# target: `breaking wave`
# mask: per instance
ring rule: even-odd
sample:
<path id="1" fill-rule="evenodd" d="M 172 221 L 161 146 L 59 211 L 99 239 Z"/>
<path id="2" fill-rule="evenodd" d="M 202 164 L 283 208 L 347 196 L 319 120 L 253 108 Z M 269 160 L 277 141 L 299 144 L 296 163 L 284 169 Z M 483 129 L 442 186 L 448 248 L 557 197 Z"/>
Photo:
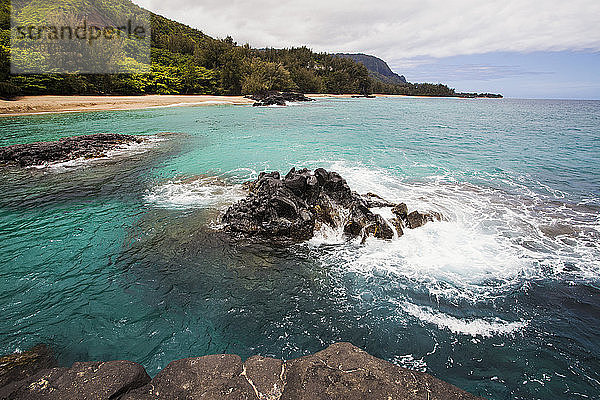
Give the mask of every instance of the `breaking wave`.
<path id="1" fill-rule="evenodd" d="M 255 170 L 248 168 L 240 168 L 223 173 L 212 175 L 199 175 L 188 177 L 175 178 L 146 190 L 145 199 L 147 203 L 156 207 L 176 209 L 201 208 L 210 208 L 222 210 L 245 197 L 247 192 L 240 183 L 255 179 L 258 174 Z"/>
<path id="2" fill-rule="evenodd" d="M 244 197 L 247 193 L 240 184 L 229 184 L 218 177 L 204 176 L 182 179 L 176 179 L 172 180 L 153 188 L 147 192 L 145 197 L 146 202 L 157 207 L 178 209 L 195 208 L 212 208 L 223 209 Z"/>
<path id="3" fill-rule="evenodd" d="M 127 143 L 119 145 L 112 149 L 105 152 L 103 156 L 91 158 L 80 157 L 72 160 L 67 161 L 55 162 L 27 167 L 27 168 L 41 170 L 46 170 L 52 172 L 65 172 L 77 168 L 88 166 L 88 165 L 109 160 L 117 159 L 120 157 L 130 157 L 133 155 L 145 153 L 167 139 L 157 136 L 142 136 L 145 140 L 139 143 L 135 142 Z"/>
<path id="4" fill-rule="evenodd" d="M 497 317 L 489 319 L 475 318 L 462 319 L 437 311 L 430 307 L 424 306 L 419 306 L 406 302 L 399 305 L 401 309 L 408 314 L 416 318 L 422 322 L 436 325 L 438 328 L 448 330 L 453 333 L 471 336 L 490 337 L 500 335 L 508 335 L 516 333 L 520 331 L 527 326 L 527 321 L 522 321 L 508 322 Z"/>
<path id="5" fill-rule="evenodd" d="M 516 290 L 526 290 L 531 281 L 537 279 L 563 279 L 596 280 L 600 272 L 599 217 L 597 207 L 565 202 L 558 194 L 542 195 L 513 182 L 513 190 L 500 189 L 495 182 L 485 187 L 463 182 L 451 176 L 435 176 L 416 181 L 408 181 L 385 170 L 340 162 L 330 162 L 329 168 L 338 172 L 347 180 L 351 188 L 359 193 L 374 192 L 393 202 L 405 202 L 410 210 L 433 211 L 441 212 L 448 221 L 429 223 L 418 229 L 405 229 L 403 237 L 388 241 L 369 238 L 364 245 L 356 242 L 344 242 L 342 231 L 324 227 L 308 244 L 316 248 L 325 244 L 342 244 L 334 250 L 323 251 L 322 262 L 337 269 L 342 273 L 350 272 L 368 275 L 385 273 L 422 290 L 435 298 L 460 299 L 470 302 L 487 302 Z M 477 324 L 471 323 L 464 330 L 473 329 Z M 389 217 L 383 209 L 382 216 Z"/>

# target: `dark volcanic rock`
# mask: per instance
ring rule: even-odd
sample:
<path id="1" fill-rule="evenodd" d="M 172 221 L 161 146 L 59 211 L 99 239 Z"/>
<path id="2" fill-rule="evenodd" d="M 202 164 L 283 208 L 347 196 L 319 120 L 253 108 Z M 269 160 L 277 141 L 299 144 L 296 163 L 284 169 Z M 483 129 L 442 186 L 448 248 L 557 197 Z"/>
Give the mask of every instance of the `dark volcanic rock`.
<path id="1" fill-rule="evenodd" d="M 104 133 L 62 138 L 58 141 L 50 142 L 41 142 L 25 144 L 19 144 L 0 148 L 0 165 L 17 165 L 22 167 L 35 165 L 39 165 L 52 162 L 58 162 L 71 160 L 83 157 L 86 158 L 95 158 L 105 156 L 105 152 L 121 145 L 134 142 L 138 143 L 142 142 L 145 138 L 129 135 Z"/>
<path id="2" fill-rule="evenodd" d="M 123 400 L 131 400 L 162 399 L 166 400 L 187 399 L 204 399 L 208 400 L 227 399 L 256 399 L 257 397 L 253 388 L 243 374 L 243 365 L 240 357 L 236 355 L 211 355 L 197 358 L 189 358 L 172 362 L 166 367 L 153 379 L 151 383 L 123 397 Z"/>
<path id="3" fill-rule="evenodd" d="M 395 204 L 384 199 L 382 197 L 370 192 L 362 196 L 367 204 L 369 208 L 392 207 L 393 207 L 397 206 Z"/>
<path id="4" fill-rule="evenodd" d="M 414 229 L 423 226 L 425 223 L 435 221 L 441 221 L 442 219 L 441 214 L 435 212 L 425 213 L 421 213 L 417 211 L 413 211 L 406 216 L 406 224 L 410 229 Z"/>
<path id="5" fill-rule="evenodd" d="M 33 375 L 41 370 L 51 368 L 56 366 L 56 361 L 50 349 L 45 344 L 40 344 L 27 351 L 20 353 L 16 353 L 0 357 L 0 388 L 11 382 L 19 381 Z"/>
<path id="6" fill-rule="evenodd" d="M 276 105 L 285 106 L 287 102 L 299 102 L 314 101 L 314 99 L 306 97 L 303 93 L 287 92 L 267 91 L 252 95 L 246 97 L 256 101 L 252 106 L 263 106 Z"/>
<path id="7" fill-rule="evenodd" d="M 365 237 L 370 235 L 379 238 L 392 239 L 393 231 L 382 217 L 370 211 L 367 202 L 359 195 L 351 191 L 345 180 L 335 172 L 329 172 L 321 168 L 315 170 L 314 173 L 307 169 L 298 170 L 294 168 L 282 179 L 278 172 L 261 173 L 258 179 L 248 185 L 250 191 L 248 197 L 231 206 L 222 218 L 227 231 L 277 238 L 291 239 L 298 241 L 307 240 L 313 237 L 315 229 L 325 224 L 334 228 L 343 227 L 345 233 L 352 237 L 361 236 Z"/>
<path id="8" fill-rule="evenodd" d="M 414 229 L 422 226 L 428 222 L 439 221 L 443 220 L 442 214 L 435 212 L 431 212 L 423 213 L 416 211 L 409 213 L 406 203 L 400 203 L 392 208 L 392 212 L 397 216 L 389 222 L 393 223 L 396 227 L 399 225 L 403 227 L 407 227 L 410 229 Z"/>
<path id="9" fill-rule="evenodd" d="M 280 400 L 326 399 L 330 400 L 363 399 L 386 400 L 391 399 L 456 400 L 471 400 L 480 399 L 452 385 L 439 380 L 427 374 L 408 370 L 372 356 L 349 343 L 337 343 L 318 353 L 289 361 L 284 361 L 256 356 L 249 358 L 243 365 L 238 356 L 228 355 L 210 356 L 181 360 L 170 364 L 147 385 L 124 396 L 122 400 L 173 399 L 205 399 L 218 400 L 233 399 Z"/>
<path id="10" fill-rule="evenodd" d="M 149 382 L 150 378 L 142 366 L 136 363 L 128 361 L 114 361 L 110 362 L 77 362 L 70 368 L 55 368 L 43 370 L 27 378 L 0 388 L 0 398 L 4 399 L 33 400 L 85 400 L 116 399 L 120 396 Z"/>
<path id="11" fill-rule="evenodd" d="M 403 236 L 404 233 L 403 230 L 405 226 L 402 220 L 398 218 L 393 218 L 388 221 L 394 226 L 395 230 L 396 229 L 398 236 L 398 237 Z"/>
<path id="12" fill-rule="evenodd" d="M 22 380 L 10 383 L 0 388 L 0 399 L 15 400 L 150 400 L 202 399 L 211 400 L 239 399 L 248 400 L 294 400 L 313 399 L 344 400 L 348 399 L 401 400 L 415 399 L 430 400 L 475 400 L 479 398 L 427 374 L 406 369 L 372 356 L 349 343 L 337 343 L 320 352 L 293 360 L 285 361 L 257 356 L 251 357 L 244 364 L 237 355 L 214 355 L 173 361 L 151 380 L 140 365 L 126 361 L 76 363 L 70 368 L 44 369 Z"/>
<path id="13" fill-rule="evenodd" d="M 370 223 L 365 226 L 365 231 L 367 235 L 375 237 L 381 239 L 391 239 L 394 237 L 394 233 L 392 229 L 381 215 L 375 213 L 375 223 Z"/>
<path id="14" fill-rule="evenodd" d="M 259 399 L 279 399 L 283 393 L 285 382 L 285 364 L 283 360 L 262 357 L 260 356 L 253 356 L 246 360 L 244 364 L 245 375 L 249 382 L 253 387 L 257 393 Z"/>
<path id="15" fill-rule="evenodd" d="M 408 213 L 408 209 L 406 204 L 404 203 L 400 203 L 392 207 L 392 213 L 393 213 L 401 220 L 406 220 Z"/>
<path id="16" fill-rule="evenodd" d="M 454 386 L 439 380 L 427 374 L 403 368 L 372 356 L 349 343 L 337 343 L 320 352 L 294 360 L 286 362 L 286 385 L 281 400 L 302 399 L 337 399 L 341 400 L 364 399 L 406 399 L 469 400 L 478 398 Z"/>

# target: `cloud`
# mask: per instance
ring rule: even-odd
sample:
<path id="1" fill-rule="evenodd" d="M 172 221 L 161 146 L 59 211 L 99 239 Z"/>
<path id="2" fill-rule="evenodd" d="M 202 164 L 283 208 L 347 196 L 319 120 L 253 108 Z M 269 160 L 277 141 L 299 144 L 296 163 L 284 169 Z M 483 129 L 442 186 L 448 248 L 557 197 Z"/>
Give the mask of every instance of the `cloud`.
<path id="1" fill-rule="evenodd" d="M 545 1 L 521 0 L 488 1 L 468 0 L 339 1 L 305 0 L 295 2 L 276 0 L 169 0 L 133 0 L 138 4 L 158 13 L 200 29 L 210 35 L 220 37 L 230 35 L 240 43 L 249 43 L 255 47 L 282 47 L 306 45 L 318 51 L 363 52 L 376 55 L 398 65 L 420 58 L 440 58 L 457 55 L 479 54 L 499 51 L 522 52 L 545 51 L 600 51 L 600 2 L 596 0 Z"/>
<path id="2" fill-rule="evenodd" d="M 547 71 L 529 70 L 517 65 L 499 65 L 477 64 L 449 64 L 441 65 L 435 62 L 418 64 L 418 68 L 413 68 L 411 72 L 416 81 L 426 81 L 437 82 L 462 80 L 473 81 L 486 81 L 509 78 L 532 76 L 553 75 L 554 72 Z"/>

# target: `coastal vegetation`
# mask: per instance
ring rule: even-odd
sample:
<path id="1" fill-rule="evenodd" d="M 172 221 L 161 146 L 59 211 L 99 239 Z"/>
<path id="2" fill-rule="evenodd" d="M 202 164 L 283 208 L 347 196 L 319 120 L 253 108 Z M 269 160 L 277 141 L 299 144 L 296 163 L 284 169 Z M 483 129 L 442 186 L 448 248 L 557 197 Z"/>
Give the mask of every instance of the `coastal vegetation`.
<path id="1" fill-rule="evenodd" d="M 253 49 L 248 44 L 240 45 L 230 37 L 215 39 L 198 30 L 155 14 L 150 13 L 151 33 L 151 44 L 150 65 L 147 73 L 131 74 L 46 74 L 14 75 L 10 73 L 11 46 L 10 41 L 10 1 L 0 0 L 0 97 L 9 98 L 20 95 L 110 94 L 119 95 L 160 94 L 196 94 L 243 95 L 270 90 L 341 94 L 354 93 L 368 94 L 373 93 L 431 96 L 457 96 L 454 90 L 443 84 L 410 83 L 399 80 L 391 81 L 382 75 L 369 70 L 363 63 L 339 55 L 315 52 L 306 47 Z M 102 5 L 101 13 L 104 20 L 113 18 L 137 6 L 127 0 L 116 0 L 109 2 L 94 2 L 94 6 Z M 59 3 L 73 14 L 89 5 L 89 0 L 66 0 Z M 53 7 L 45 3 L 32 2 L 28 7 L 34 10 L 38 7 Z M 36 12 L 28 10 L 28 18 L 35 18 Z"/>

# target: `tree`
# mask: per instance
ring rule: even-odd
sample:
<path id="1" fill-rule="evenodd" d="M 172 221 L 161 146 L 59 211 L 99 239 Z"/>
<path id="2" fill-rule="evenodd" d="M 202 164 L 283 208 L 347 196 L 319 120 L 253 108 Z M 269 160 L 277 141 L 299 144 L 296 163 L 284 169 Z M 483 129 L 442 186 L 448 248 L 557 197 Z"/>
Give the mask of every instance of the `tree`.
<path id="1" fill-rule="evenodd" d="M 244 80 L 242 87 L 242 94 L 250 94 L 265 91 L 274 90 L 285 91 L 295 89 L 296 86 L 288 70 L 281 63 L 267 62 L 263 61 L 255 57 L 252 61 L 250 67 L 250 73 Z"/>

